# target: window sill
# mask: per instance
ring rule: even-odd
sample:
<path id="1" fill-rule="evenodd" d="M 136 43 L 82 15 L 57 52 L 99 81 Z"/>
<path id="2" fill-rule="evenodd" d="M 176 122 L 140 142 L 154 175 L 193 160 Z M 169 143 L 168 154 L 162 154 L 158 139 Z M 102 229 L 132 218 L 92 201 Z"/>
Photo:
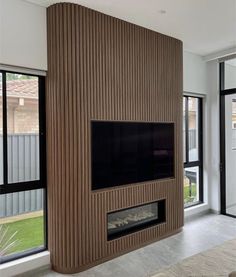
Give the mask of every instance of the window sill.
<path id="1" fill-rule="evenodd" d="M 204 204 L 204 203 L 200 201 L 197 201 L 193 203 L 185 206 L 184 207 L 185 210 L 190 208 L 198 206 Z"/>
<path id="2" fill-rule="evenodd" d="M 200 215 L 208 213 L 210 210 L 209 205 L 206 203 L 200 203 L 202 204 L 195 205 L 188 207 L 186 207 L 185 211 L 184 209 L 184 213 L 185 219 L 189 219 L 194 216 L 200 216 Z"/>
<path id="3" fill-rule="evenodd" d="M 0 276 L 3 277 L 8 277 L 17 275 L 42 267 L 49 266 L 50 264 L 50 255 L 49 251 L 45 251 L 39 253 L 12 261 L 5 263 L 0 265 Z"/>

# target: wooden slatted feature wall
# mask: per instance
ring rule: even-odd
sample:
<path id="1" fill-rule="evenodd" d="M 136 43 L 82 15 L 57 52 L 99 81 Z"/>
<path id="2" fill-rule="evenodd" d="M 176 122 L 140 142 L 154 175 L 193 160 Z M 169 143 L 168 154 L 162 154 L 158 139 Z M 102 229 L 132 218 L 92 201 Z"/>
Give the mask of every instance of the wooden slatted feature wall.
<path id="1" fill-rule="evenodd" d="M 182 42 L 175 39 L 75 4 L 61 3 L 50 6 L 47 11 L 48 41 L 48 67 L 46 97 L 47 139 L 47 173 L 48 195 L 48 239 L 52 265 L 55 270 L 65 273 L 77 272 L 177 232 L 183 225 L 183 171 L 182 148 L 182 81 L 183 77 L 182 62 Z M 155 122 L 175 122 L 175 178 L 128 185 L 95 191 L 91 190 L 91 120 Z M 166 198 L 166 222 L 110 241 L 107 240 L 107 213 L 113 211 L 154 201 Z"/>

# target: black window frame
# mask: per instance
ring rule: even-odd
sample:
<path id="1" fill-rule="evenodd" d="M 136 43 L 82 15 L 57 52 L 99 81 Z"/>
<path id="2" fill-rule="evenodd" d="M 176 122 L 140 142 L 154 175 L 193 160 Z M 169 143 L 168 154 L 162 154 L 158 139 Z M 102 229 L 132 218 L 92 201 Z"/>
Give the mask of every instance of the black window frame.
<path id="1" fill-rule="evenodd" d="M 185 156 L 184 169 L 194 167 L 198 167 L 199 169 L 199 201 L 195 201 L 195 202 L 184 205 L 185 209 L 204 203 L 203 172 L 203 101 L 202 97 L 195 96 L 189 95 L 185 95 L 184 94 L 183 99 L 185 99 L 185 115 L 183 115 L 185 128 L 185 153 L 183 153 Z M 189 98 L 194 98 L 198 99 L 199 103 L 198 108 L 198 154 L 198 160 L 194 161 L 189 161 L 189 116 L 188 118 L 189 110 Z"/>
<path id="2" fill-rule="evenodd" d="M 10 256 L 1 257 L 0 264 L 1 264 L 21 258 L 38 253 L 44 251 L 48 249 L 47 221 L 47 198 L 46 157 L 46 122 L 45 99 L 45 76 L 29 73 L 6 70 L 0 70 L 0 74 L 2 74 L 2 106 L 3 140 L 3 184 L 0 184 L 0 195 L 12 193 L 17 192 L 33 190 L 42 189 L 44 190 L 44 245 L 36 248 L 9 255 Z M 39 123 L 39 180 L 28 181 L 12 183 L 8 183 L 8 154 L 7 152 L 8 148 L 7 135 L 8 137 L 7 126 L 7 73 L 13 74 L 17 74 L 36 77 L 38 78 L 38 101 Z"/>

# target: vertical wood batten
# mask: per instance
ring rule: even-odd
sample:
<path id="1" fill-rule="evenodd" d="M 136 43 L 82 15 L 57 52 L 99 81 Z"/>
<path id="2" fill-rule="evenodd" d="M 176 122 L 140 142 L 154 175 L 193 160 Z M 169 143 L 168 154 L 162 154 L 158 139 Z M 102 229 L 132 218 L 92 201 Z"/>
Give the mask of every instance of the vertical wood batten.
<path id="1" fill-rule="evenodd" d="M 174 232 L 183 226 L 183 193 L 182 144 L 182 42 L 143 28 L 74 4 L 60 3 L 49 7 L 47 13 L 48 37 L 48 71 L 46 96 L 48 188 L 49 248 L 54 269 L 64 273 L 77 272 L 107 259 L 123 253 Z M 126 120 L 148 122 L 175 122 L 175 178 L 171 179 L 147 182 L 98 191 L 91 191 L 91 120 Z M 155 201 L 166 197 L 166 223 L 155 226 L 112 241 L 107 241 L 107 212 Z"/>

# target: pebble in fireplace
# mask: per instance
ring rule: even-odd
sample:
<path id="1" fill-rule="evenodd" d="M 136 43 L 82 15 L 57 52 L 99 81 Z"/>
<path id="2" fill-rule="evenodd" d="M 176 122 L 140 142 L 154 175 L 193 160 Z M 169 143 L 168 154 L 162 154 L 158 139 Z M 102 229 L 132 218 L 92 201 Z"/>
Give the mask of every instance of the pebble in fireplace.
<path id="1" fill-rule="evenodd" d="M 108 224 L 108 229 L 112 229 L 126 225 L 132 223 L 137 222 L 148 219 L 148 218 L 155 217 L 155 214 L 153 212 L 143 211 L 142 212 L 138 212 L 134 214 L 129 213 L 127 217 L 123 218 L 121 218 L 117 217 L 114 221 L 110 221 Z"/>
<path id="2" fill-rule="evenodd" d="M 110 240 L 141 229 L 146 228 L 151 226 L 165 221 L 165 200 L 162 200 L 148 204 L 143 204 L 145 205 L 130 208 L 114 212 L 108 214 L 108 222 L 107 226 L 108 234 L 108 240 Z"/>

